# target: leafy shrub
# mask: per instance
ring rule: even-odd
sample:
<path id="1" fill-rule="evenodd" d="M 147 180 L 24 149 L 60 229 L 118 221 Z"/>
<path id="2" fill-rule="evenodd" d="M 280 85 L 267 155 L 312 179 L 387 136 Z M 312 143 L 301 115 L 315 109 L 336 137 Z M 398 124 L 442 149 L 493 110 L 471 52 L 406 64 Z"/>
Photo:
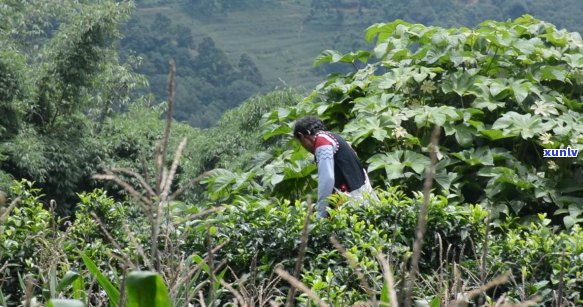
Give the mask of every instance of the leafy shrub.
<path id="1" fill-rule="evenodd" d="M 390 188 L 384 192 L 379 191 L 380 201 L 361 206 L 340 198 L 341 206 L 332 210 L 330 219 L 313 220 L 310 228 L 309 241 L 301 281 L 330 303 L 341 306 L 369 299 L 369 295 L 355 276 L 360 271 L 376 296 L 383 291 L 382 274 L 376 255 L 385 254 L 394 272 L 398 286 L 403 284 L 417 221 L 417 211 L 423 197 L 418 192 L 411 198 L 398 188 Z M 15 271 L 30 274 L 42 281 L 43 289 L 49 289 L 51 274 L 66 277 L 69 269 L 83 267 L 78 258 L 81 250 L 96 261 L 94 268 L 118 284 L 121 265 L 116 255 L 130 256 L 137 254 L 128 246 L 126 234 L 122 229 L 125 220 L 132 228 L 132 236 L 140 238 L 143 222 L 132 217 L 126 207 L 100 191 L 82 194 L 75 222 L 66 230 L 53 227 L 53 215 L 38 202 L 39 191 L 28 182 L 15 184 L 14 193 L 22 196 L 22 203 L 3 224 L 1 259 L 23 267 Z M 250 272 L 259 281 L 266 280 L 278 264 L 291 269 L 297 259 L 297 248 L 307 210 L 306 203 L 238 195 L 231 204 L 209 218 L 190 220 L 175 230 L 185 233 L 180 252 L 194 256 L 190 261 L 204 261 L 198 256 L 208 253 L 207 234 L 211 235 L 213 245 L 223 247 L 214 255 L 215 263 L 226 262 L 236 275 L 219 275 L 227 281 Z M 512 281 L 487 294 L 494 299 L 505 293 L 510 299 L 523 300 L 534 294 L 541 295 L 543 302 L 552 302 L 560 286 L 565 300 L 580 303 L 583 233 L 577 224 L 567 233 L 553 233 L 549 221 L 542 214 L 539 221 L 523 227 L 515 218 L 493 226 L 488 239 L 486 281 L 508 270 L 513 273 Z M 419 299 L 456 299 L 444 283 L 452 285 L 462 279 L 466 290 L 479 287 L 482 280 L 474 278 L 482 265 L 480 256 L 485 244 L 484 237 L 488 212 L 478 205 L 458 205 L 439 195 L 433 195 L 429 206 L 427 230 L 420 264 L 423 283 L 417 284 L 415 297 Z M 107 243 L 94 218 L 89 212 L 95 212 L 101 222 L 123 249 L 119 250 Z M 2 285 L 2 292 L 18 296 L 17 275 Z M 342 244 L 357 266 L 350 264 L 344 254 L 329 242 L 332 235 Z M 287 284 L 280 283 L 276 286 L 282 294 L 287 290 Z M 186 206 L 182 214 L 201 212 Z M 308 302 L 301 294 L 297 301 L 305 306 Z M 204 275 L 196 274 L 197 282 L 203 285 Z M 466 268 L 463 272 L 455 274 L 455 266 Z M 87 280 L 87 273 L 81 273 L 81 280 Z M 141 258 L 127 258 L 139 263 Z M 175 211 L 177 223 L 181 214 Z M 76 291 L 84 285 L 76 283 Z"/>
<path id="2" fill-rule="evenodd" d="M 542 296 L 542 303 L 551 304 L 553 297 L 558 294 L 558 289 L 562 288 L 563 294 L 567 301 L 579 304 L 583 302 L 583 277 L 580 270 L 583 265 L 583 231 L 580 225 L 574 225 L 569 231 L 556 233 L 550 226 L 551 220 L 541 214 L 538 221 L 534 221 L 525 227 L 516 227 L 511 219 L 499 228 L 500 233 L 492 237 L 492 241 L 489 247 L 488 262 L 492 272 L 511 270 L 516 278 L 515 285 L 511 292 L 514 297 L 524 299 L 536 295 Z"/>
<path id="3" fill-rule="evenodd" d="M 390 185 L 402 185 L 406 191 L 420 190 L 423 180 L 432 125 L 443 127 L 435 179 L 441 194 L 459 202 L 479 203 L 496 215 L 501 213 L 535 217 L 541 211 L 561 219 L 567 212 L 572 218 L 583 199 L 583 171 L 581 158 L 543 158 L 543 149 L 577 147 L 581 144 L 581 94 L 583 59 L 583 42 L 579 34 L 560 30 L 550 24 L 526 15 L 511 22 L 485 21 L 475 28 L 443 28 L 409 23 L 399 20 L 390 23 L 373 25 L 366 30 L 365 40 L 376 43 L 372 51 L 361 50 L 344 54 L 327 50 L 314 63 L 363 63 L 367 66 L 345 75 L 334 74 L 321 84 L 298 106 L 265 115 L 265 137 L 290 134 L 292 121 L 305 114 L 319 115 L 334 129 L 342 132 L 367 163 L 373 181 Z M 280 168 L 275 175 L 292 178 L 296 172 L 286 173 Z M 284 179 L 278 184 L 287 185 Z"/>
<path id="4" fill-rule="evenodd" d="M 23 297 L 26 291 L 25 280 L 29 279 L 34 280 L 37 285 L 32 291 L 31 295 L 42 295 L 46 299 L 70 292 L 72 281 L 79 276 L 83 281 L 84 275 L 76 273 L 83 265 L 79 256 L 81 252 L 89 255 L 98 261 L 98 267 L 112 277 L 118 277 L 118 270 L 123 267 L 121 257 L 128 255 L 135 255 L 123 226 L 124 221 L 128 223 L 133 231 L 132 235 L 139 240 L 143 238 L 140 220 L 128 214 L 127 204 L 117 202 L 100 190 L 81 194 L 74 221 L 58 217 L 55 211 L 55 203 L 51 202 L 48 207 L 40 201 L 42 196 L 41 191 L 30 182 L 24 180 L 12 183 L 11 194 L 14 198 L 19 197 L 19 201 L 0 226 L 0 264 L 7 265 L 0 275 L 0 293 L 7 297 L 8 302 Z M 123 250 L 118 250 L 103 233 L 100 224 L 106 229 Z M 69 284 L 57 287 L 57 279 L 71 280 Z M 76 283 L 77 291 L 84 287 L 82 283 Z M 91 214 L 95 214 L 99 221 Z"/>
<path id="5" fill-rule="evenodd" d="M 126 257 L 134 254 L 126 229 L 130 230 L 138 242 L 144 240 L 144 235 L 147 229 L 141 226 L 145 222 L 136 213 L 136 208 L 131 208 L 129 203 L 116 201 L 100 188 L 96 190 L 79 194 L 80 201 L 76 206 L 74 220 L 67 230 L 70 238 L 67 250 L 73 261 L 79 262 L 77 255 L 82 252 L 101 264 L 106 263 L 115 264 L 119 262 L 119 257 Z M 123 250 L 118 250 L 103 231 L 104 228 Z M 126 259 L 133 262 L 133 259 Z"/>
<path id="6" fill-rule="evenodd" d="M 415 297 L 429 300 L 440 298 L 444 301 L 459 299 L 452 291 L 457 282 L 467 290 L 474 289 L 508 271 L 512 272 L 511 281 L 487 292 L 490 299 L 496 300 L 503 294 L 513 301 L 524 301 L 536 294 L 541 296 L 541 302 L 551 303 L 561 287 L 565 301 L 578 302 L 581 290 L 581 227 L 575 226 L 567 233 L 552 233 L 549 219 L 523 227 L 515 220 L 492 227 L 489 233 L 484 281 L 478 277 L 482 269 L 482 257 L 488 211 L 478 205 L 457 205 L 438 195 L 433 197 L 429 207 L 427 233 L 424 242 L 421 263 L 422 281 L 416 287 Z M 380 193 L 380 202 L 361 207 L 348 202 L 333 210 L 329 219 L 313 220 L 310 229 L 309 242 L 301 280 L 321 297 L 339 307 L 370 299 L 356 276 L 355 268 L 329 241 L 333 235 L 354 259 L 370 286 L 377 294 L 381 292 L 383 284 L 381 270 L 376 256 L 381 253 L 387 257 L 396 277 L 397 284 L 404 284 L 417 222 L 417 214 L 422 198 L 419 193 L 412 199 L 396 187 Z M 239 276 L 249 273 L 260 279 L 269 277 L 274 267 L 282 264 L 290 270 L 295 264 L 302 227 L 307 211 L 305 202 L 296 201 L 293 205 L 288 201 L 268 200 L 240 195 L 219 214 L 206 222 L 211 224 L 216 245 L 225 244 L 215 257 L 227 261 Z M 206 227 L 190 230 L 191 249 L 202 251 Z M 561 262 L 563 267 L 563 282 L 559 281 Z M 307 304 L 307 299 L 300 296 L 299 301 Z M 279 284 L 283 292 L 288 287 L 284 284 Z M 563 250 L 567 256 L 561 260 Z"/>
<path id="7" fill-rule="evenodd" d="M 381 274 L 375 255 L 385 253 L 393 263 L 399 263 L 410 254 L 417 221 L 416 213 L 423 197 L 410 198 L 396 188 L 381 194 L 381 201 L 364 207 L 356 206 L 347 201 L 337 210 L 332 210 L 330 219 L 315 221 L 311 228 L 303 281 L 324 297 L 331 298 L 331 291 L 339 291 L 335 294 L 339 302 L 352 303 L 366 296 L 355 279 L 353 271 L 329 240 L 332 235 L 337 238 L 357 260 L 371 284 L 378 287 Z M 218 258 L 227 259 L 238 275 L 256 269 L 258 276 L 267 277 L 278 263 L 292 268 L 297 256 L 297 248 L 307 210 L 304 202 L 296 201 L 293 205 L 286 201 L 268 200 L 239 196 L 229 206 L 209 222 L 216 230 L 214 237 L 218 244 L 226 242 Z M 452 244 L 459 255 L 461 244 L 470 245 L 470 241 L 478 241 L 483 234 L 484 220 L 487 213 L 478 206 L 465 207 L 449 204 L 446 198 L 436 195 L 432 200 L 428 216 L 428 233 L 433 234 L 426 239 L 422 265 L 425 270 L 435 269 L 440 265 L 437 246 L 438 233 L 442 239 L 442 244 Z M 189 241 L 201 247 L 203 235 L 195 231 Z M 319 284 L 332 278 L 335 282 L 321 289 Z M 330 270 L 335 276 L 326 277 Z M 469 247 L 465 252 L 471 256 Z"/>
<path id="8" fill-rule="evenodd" d="M 8 281 L 7 286 L 1 288 L 4 293 L 12 297 L 19 297 L 22 293 L 18 281 L 28 275 L 37 276 L 48 273 L 49 268 L 59 261 L 63 254 L 56 251 L 51 251 L 51 246 L 60 244 L 56 234 L 57 228 L 54 210 L 50 211 L 38 200 L 42 196 L 40 189 L 34 187 L 33 183 L 24 180 L 14 183 L 11 189 L 11 194 L 20 198 L 19 205 L 13 208 L 0 227 L 0 262 L 4 265 L 9 264 L 0 276 Z"/>

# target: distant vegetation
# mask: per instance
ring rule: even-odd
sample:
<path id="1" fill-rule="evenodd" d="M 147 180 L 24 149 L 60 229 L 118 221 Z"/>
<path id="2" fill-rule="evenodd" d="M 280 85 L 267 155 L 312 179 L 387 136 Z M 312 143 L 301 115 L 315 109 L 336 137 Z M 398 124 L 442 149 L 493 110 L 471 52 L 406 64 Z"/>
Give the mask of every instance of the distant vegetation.
<path id="1" fill-rule="evenodd" d="M 270 0 L 222 1 L 176 0 L 172 1 L 138 0 L 138 12 L 124 29 L 125 38 L 122 43 L 122 54 L 130 54 L 132 50 L 144 59 L 138 71 L 147 75 L 150 82 L 149 91 L 153 92 L 158 101 L 166 96 L 165 85 L 168 59 L 175 58 L 178 64 L 176 119 L 198 127 L 208 127 L 214 125 L 224 111 L 237 105 L 255 93 L 264 92 L 274 87 L 283 85 L 311 87 L 322 77 L 331 72 L 349 72 L 345 67 L 326 65 L 311 69 L 311 60 L 325 49 L 348 51 L 367 47 L 361 38 L 365 28 L 374 23 L 402 19 L 409 22 L 441 26 L 474 26 L 485 19 L 498 20 L 512 19 L 527 13 L 573 31 L 583 31 L 580 18 L 583 14 L 583 8 L 577 0 L 542 1 L 526 0 L 460 0 L 414 1 L 348 0 L 311 0 L 277 1 Z"/>
<path id="2" fill-rule="evenodd" d="M 122 41 L 121 48 L 126 51 L 125 55 L 134 55 L 143 59 L 137 71 L 148 76 L 150 87 L 144 89 L 144 93 L 151 91 L 158 100 L 167 96 L 166 82 L 169 59 L 173 59 L 178 63 L 176 97 L 177 104 L 175 118 L 196 127 L 208 127 L 214 125 L 224 111 L 237 106 L 252 95 L 259 92 L 265 84 L 263 78 L 252 57 L 243 52 L 237 61 L 232 60 L 217 46 L 211 37 L 204 37 L 196 43 L 190 28 L 183 25 L 176 25 L 171 22 L 170 18 L 158 12 L 153 20 L 147 22 L 142 19 L 133 19 L 125 28 L 125 37 Z"/>

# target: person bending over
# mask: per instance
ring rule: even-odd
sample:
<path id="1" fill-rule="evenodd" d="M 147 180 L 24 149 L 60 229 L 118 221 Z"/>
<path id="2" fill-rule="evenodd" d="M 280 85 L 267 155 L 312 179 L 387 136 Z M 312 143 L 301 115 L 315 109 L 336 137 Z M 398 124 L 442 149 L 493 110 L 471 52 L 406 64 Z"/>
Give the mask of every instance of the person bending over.
<path id="1" fill-rule="evenodd" d="M 327 131 L 325 125 L 319 118 L 312 116 L 307 116 L 296 120 L 293 132 L 294 136 L 306 150 L 314 154 L 318 172 L 318 199 L 316 207 L 317 211 L 317 218 L 328 217 L 326 198 L 333 193 L 346 193 L 348 197 L 357 198 L 362 198 L 364 192 L 375 195 L 369 182 L 367 174 L 353 149 L 343 138 L 336 134 Z"/>

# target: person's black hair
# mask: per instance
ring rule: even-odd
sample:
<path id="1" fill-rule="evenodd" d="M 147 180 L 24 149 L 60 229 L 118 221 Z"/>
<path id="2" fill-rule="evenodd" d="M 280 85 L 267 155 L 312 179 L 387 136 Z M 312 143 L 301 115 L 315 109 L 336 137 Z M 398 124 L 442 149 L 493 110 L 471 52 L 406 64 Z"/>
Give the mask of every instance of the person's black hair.
<path id="1" fill-rule="evenodd" d="M 312 116 L 306 116 L 296 120 L 294 127 L 294 132 L 293 130 L 294 137 L 299 138 L 300 134 L 305 135 L 315 135 L 317 132 L 326 130 L 326 126 L 318 117 Z"/>

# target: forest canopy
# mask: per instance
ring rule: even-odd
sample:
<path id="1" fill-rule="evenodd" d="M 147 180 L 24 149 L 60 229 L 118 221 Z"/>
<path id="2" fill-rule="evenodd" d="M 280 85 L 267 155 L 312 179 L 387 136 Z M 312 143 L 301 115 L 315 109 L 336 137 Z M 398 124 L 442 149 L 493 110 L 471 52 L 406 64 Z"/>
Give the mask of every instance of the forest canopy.
<path id="1" fill-rule="evenodd" d="M 430 25 L 398 19 L 368 24 L 355 49 L 337 50 L 333 44 L 309 61 L 321 68 L 320 83 L 309 90 L 282 88 L 252 95 L 222 114 L 213 128 L 195 128 L 175 118 L 187 103 L 179 91 L 189 77 L 221 91 L 239 84 L 268 82 L 253 54 L 242 56 L 236 66 L 211 36 L 177 42 L 168 36 L 150 36 L 142 42 L 205 51 L 194 58 L 195 67 L 185 67 L 160 55 L 156 59 L 121 53 L 124 26 L 146 26 L 130 19 L 137 11 L 131 2 L 8 1 L 1 7 L 0 38 L 0 305 L 108 306 L 222 306 L 291 305 L 308 306 L 452 305 L 493 306 L 508 304 L 574 306 L 583 304 L 582 157 L 545 157 L 545 149 L 579 149 L 582 143 L 583 41 L 580 34 L 527 14 L 506 21 L 484 20 L 471 27 Z M 330 218 L 316 220 L 312 202 L 317 192 L 317 165 L 291 134 L 295 120 L 305 115 L 317 115 L 325 121 L 329 129 L 344 136 L 363 162 L 379 197 L 362 204 L 339 194 L 328 197 Z M 355 14 L 374 6 L 375 1 L 311 1 L 310 9 Z M 211 5 L 213 17 L 284 4 L 257 0 L 232 7 L 223 1 L 195 2 L 191 5 Z M 164 70 L 164 86 L 156 86 L 165 98 L 149 95 L 149 77 L 138 72 L 140 68 Z M 189 32 L 172 26 L 172 19 L 161 14 L 157 18 L 169 33 Z M 455 2 L 457 6 L 486 5 L 493 1 Z M 514 1 L 516 13 L 535 3 Z M 158 1 L 141 1 L 137 3 L 155 9 Z"/>

